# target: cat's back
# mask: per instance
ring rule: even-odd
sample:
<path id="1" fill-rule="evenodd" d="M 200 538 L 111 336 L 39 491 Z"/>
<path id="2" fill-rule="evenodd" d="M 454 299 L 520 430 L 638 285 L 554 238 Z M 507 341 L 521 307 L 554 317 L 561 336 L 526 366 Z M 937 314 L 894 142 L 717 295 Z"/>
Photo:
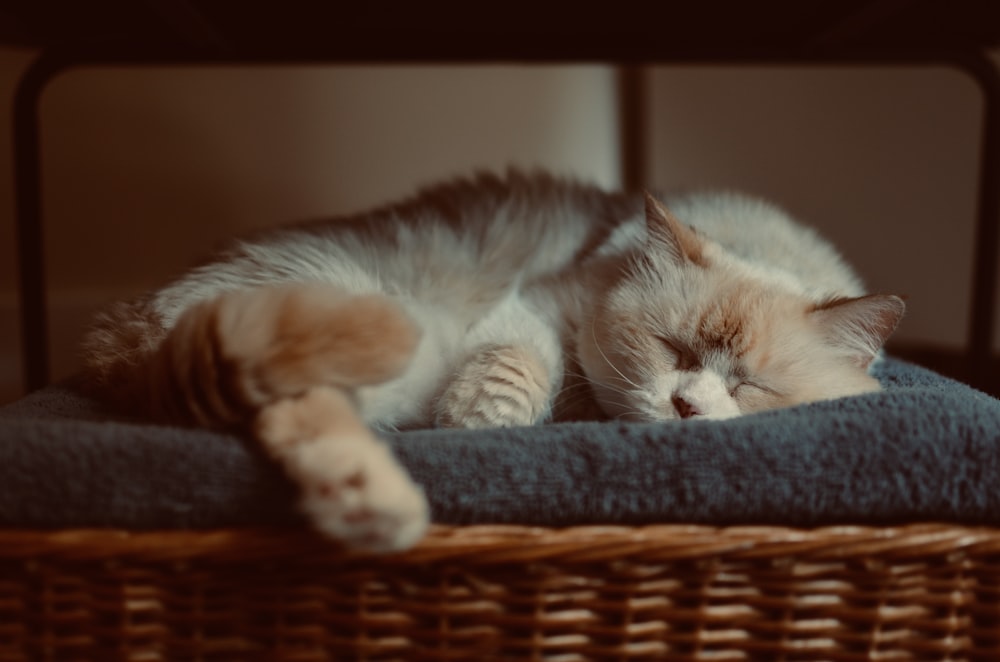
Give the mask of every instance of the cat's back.
<path id="1" fill-rule="evenodd" d="M 419 296 L 453 294 L 452 289 L 471 283 L 487 283 L 505 289 L 556 273 L 584 259 L 600 247 L 618 224 L 635 213 L 635 200 L 571 178 L 562 178 L 543 172 L 509 171 L 503 175 L 482 173 L 470 178 L 458 179 L 421 190 L 412 198 L 353 217 L 299 226 L 279 237 L 278 244 L 297 245 L 321 240 L 329 252 L 338 252 L 338 258 L 362 263 L 367 270 L 377 271 L 382 284 L 397 286 Z"/>
<path id="2" fill-rule="evenodd" d="M 818 298 L 833 296 L 859 296 L 865 292 L 861 279 L 845 261 L 839 251 L 812 228 L 794 219 L 785 211 L 772 203 L 741 193 L 723 191 L 690 193 L 667 199 L 668 206 L 681 219 L 738 257 L 754 265 L 767 269 L 776 269 L 792 275 L 808 293 Z"/>

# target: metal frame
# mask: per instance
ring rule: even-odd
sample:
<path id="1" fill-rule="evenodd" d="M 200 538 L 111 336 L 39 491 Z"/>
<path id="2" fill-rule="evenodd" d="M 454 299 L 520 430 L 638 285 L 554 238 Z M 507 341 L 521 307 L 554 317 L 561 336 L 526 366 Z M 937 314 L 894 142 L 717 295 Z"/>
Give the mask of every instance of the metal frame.
<path id="1" fill-rule="evenodd" d="M 982 91 L 983 109 L 971 302 L 966 351 L 969 382 L 983 388 L 989 376 L 996 303 L 998 254 L 1000 238 L 1000 74 L 988 56 L 978 50 L 967 52 L 825 52 L 797 53 L 738 52 L 709 55 L 698 53 L 653 53 L 633 51 L 625 55 L 624 65 L 619 71 L 619 100 L 622 120 L 623 182 L 633 188 L 645 183 L 648 160 L 646 139 L 646 93 L 642 64 L 753 65 L 852 65 L 953 66 L 970 75 Z M 44 386 L 49 382 L 49 344 L 40 147 L 39 103 L 46 86 L 59 74 L 71 68 L 89 66 L 270 65 L 299 65 L 357 60 L 338 53 L 319 60 L 313 57 L 231 57 L 182 52 L 144 53 L 73 52 L 43 51 L 24 73 L 15 94 L 13 114 L 16 211 L 24 386 L 28 392 Z M 614 55 L 598 49 L 573 60 L 616 61 Z M 530 61 L 549 61 L 535 53 L 525 54 Z M 450 60 L 434 53 L 428 61 Z M 391 61 L 391 55 L 377 61 Z"/>

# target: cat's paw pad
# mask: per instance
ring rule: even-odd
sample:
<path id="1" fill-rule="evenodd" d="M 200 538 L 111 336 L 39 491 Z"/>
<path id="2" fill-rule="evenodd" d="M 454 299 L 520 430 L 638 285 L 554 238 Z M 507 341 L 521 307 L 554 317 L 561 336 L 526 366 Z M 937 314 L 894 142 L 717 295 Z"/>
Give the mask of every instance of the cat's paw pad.
<path id="1" fill-rule="evenodd" d="M 523 426 L 537 423 L 547 412 L 549 400 L 548 373 L 538 359 L 529 351 L 518 347 L 502 346 L 484 349 L 465 365 L 442 394 L 437 403 L 436 424 L 441 427 L 479 428 Z"/>
<path id="2" fill-rule="evenodd" d="M 411 547 L 421 539 L 429 524 L 429 509 L 424 494 L 395 459 L 385 444 L 372 440 L 317 439 L 309 443 L 299 444 L 285 460 L 286 469 L 301 489 L 300 508 L 317 530 L 354 548 L 380 552 L 396 551 Z"/>

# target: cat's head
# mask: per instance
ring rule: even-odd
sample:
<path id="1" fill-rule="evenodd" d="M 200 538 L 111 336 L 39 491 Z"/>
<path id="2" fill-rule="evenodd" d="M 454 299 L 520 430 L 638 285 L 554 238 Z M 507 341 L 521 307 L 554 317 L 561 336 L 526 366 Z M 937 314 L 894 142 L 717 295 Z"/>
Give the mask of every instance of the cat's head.
<path id="1" fill-rule="evenodd" d="M 653 422 L 692 416 L 718 418 L 879 390 L 879 383 L 868 374 L 868 367 L 905 312 L 902 299 L 885 294 L 816 302 L 780 278 L 736 258 L 677 219 L 651 196 L 646 197 L 646 239 L 578 332 L 579 359 L 601 408 L 609 415 Z"/>

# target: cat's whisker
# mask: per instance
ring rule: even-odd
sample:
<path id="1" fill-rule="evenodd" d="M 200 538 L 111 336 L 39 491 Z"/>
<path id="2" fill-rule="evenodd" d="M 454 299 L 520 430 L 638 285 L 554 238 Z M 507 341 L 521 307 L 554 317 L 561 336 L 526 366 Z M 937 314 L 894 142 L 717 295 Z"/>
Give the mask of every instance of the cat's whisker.
<path id="1" fill-rule="evenodd" d="M 568 394 L 572 392 L 578 392 L 582 391 L 586 393 L 589 389 L 590 385 L 586 383 L 578 383 L 572 385 L 566 386 L 560 389 L 556 394 L 559 395 Z"/>
<path id="2" fill-rule="evenodd" d="M 579 405 L 583 404 L 585 405 L 592 404 L 595 409 L 599 408 L 595 401 L 587 395 L 581 395 L 574 398 L 562 399 L 560 401 L 560 408 L 564 410 L 572 410 Z"/>
<path id="3" fill-rule="evenodd" d="M 598 380 L 591 379 L 588 375 L 581 373 L 566 371 L 564 376 L 576 378 L 581 381 L 578 381 L 565 387 L 567 388 L 577 386 L 587 386 L 593 384 L 599 384 Z"/>
<path id="4" fill-rule="evenodd" d="M 603 386 L 616 389 L 621 393 L 630 393 L 642 389 L 633 381 L 612 376 L 606 382 L 602 382 Z M 630 389 L 624 388 L 627 386 L 633 387 Z M 618 386 L 619 383 L 623 386 Z"/>
<path id="5" fill-rule="evenodd" d="M 565 404 L 571 404 L 594 398 L 594 393 L 589 383 L 581 382 L 562 387 L 554 396 L 556 400 L 559 400 Z"/>
<path id="6" fill-rule="evenodd" d="M 574 372 L 570 371 L 565 371 L 563 374 L 567 377 L 572 377 L 581 380 L 575 383 L 570 385 L 583 384 L 592 384 L 596 382 L 587 375 L 583 373 Z"/>
<path id="7" fill-rule="evenodd" d="M 596 316 L 591 321 L 591 332 L 594 345 L 598 352 L 607 364 L 626 382 L 638 389 L 640 387 L 622 373 L 620 369 L 611 362 L 602 349 L 597 341 L 595 325 L 596 325 Z"/>
<path id="8" fill-rule="evenodd" d="M 615 418 L 627 420 L 641 420 L 648 421 L 649 417 L 646 413 L 638 409 L 634 408 L 623 410 L 622 411 L 619 403 L 615 403 L 598 398 L 596 401 L 603 408 L 607 407 L 620 411 Z M 641 417 L 640 419 L 632 418 L 625 418 L 631 416 Z"/>
<path id="9" fill-rule="evenodd" d="M 600 382 L 591 379 L 587 376 L 582 374 L 566 372 L 567 375 L 574 376 L 586 381 L 580 382 L 563 387 L 563 390 L 585 386 L 597 385 L 608 390 L 610 390 L 621 395 L 632 395 L 634 391 L 615 386 L 612 382 Z"/>

